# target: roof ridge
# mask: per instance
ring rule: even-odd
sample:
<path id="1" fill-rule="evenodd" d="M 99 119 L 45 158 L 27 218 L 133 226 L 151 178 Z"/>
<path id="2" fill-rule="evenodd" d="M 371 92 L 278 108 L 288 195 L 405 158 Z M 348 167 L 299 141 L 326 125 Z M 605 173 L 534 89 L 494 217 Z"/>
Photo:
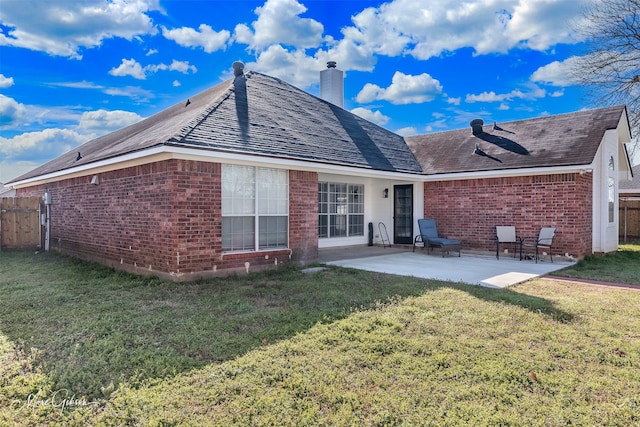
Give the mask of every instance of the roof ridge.
<path id="1" fill-rule="evenodd" d="M 499 121 L 493 121 L 501 125 L 506 125 L 524 122 L 530 122 L 538 120 L 545 120 L 550 118 L 557 119 L 568 116 L 585 114 L 608 110 L 622 110 L 626 108 L 625 104 L 617 104 L 619 105 L 614 105 L 594 108 L 584 109 L 576 111 L 545 115 L 540 115 L 536 117 L 517 119 L 497 122 Z M 468 130 L 468 127 L 461 127 L 459 128 L 439 131 L 406 136 L 405 139 L 419 138 L 419 137 L 427 135 L 438 135 Z M 490 126 L 493 124 L 488 122 L 483 125 L 486 126 Z"/>

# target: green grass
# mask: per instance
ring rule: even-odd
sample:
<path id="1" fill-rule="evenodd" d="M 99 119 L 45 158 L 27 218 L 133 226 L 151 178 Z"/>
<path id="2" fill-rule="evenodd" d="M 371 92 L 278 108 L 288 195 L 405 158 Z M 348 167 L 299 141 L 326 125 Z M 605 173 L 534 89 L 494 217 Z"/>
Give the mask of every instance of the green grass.
<path id="1" fill-rule="evenodd" d="M 56 255 L 1 253 L 0 258 L 0 425 L 9 425 L 351 425 L 640 425 L 640 292 L 540 279 L 502 290 L 333 268 L 309 275 L 292 269 L 183 284 L 133 276 Z"/>
<path id="2" fill-rule="evenodd" d="M 587 279 L 606 282 L 620 283 L 636 285 L 640 285 L 640 244 L 621 244 L 618 252 L 602 255 L 591 255 L 582 260 L 578 261 L 574 266 L 552 273 L 552 275 L 583 279 Z"/>

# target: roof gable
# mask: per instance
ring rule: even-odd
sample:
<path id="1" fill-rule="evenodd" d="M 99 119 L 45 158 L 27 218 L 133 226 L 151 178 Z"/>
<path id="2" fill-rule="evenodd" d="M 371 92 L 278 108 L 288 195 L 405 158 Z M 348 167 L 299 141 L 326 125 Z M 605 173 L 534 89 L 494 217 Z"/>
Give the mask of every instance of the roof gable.
<path id="1" fill-rule="evenodd" d="M 626 111 L 624 106 L 605 108 L 491 125 L 480 126 L 476 132 L 469 128 L 446 132 L 415 136 L 404 138 L 418 160 L 425 174 L 437 174 L 545 167 L 552 167 L 591 164 L 607 130 L 617 128 L 622 116 Z"/>
<path id="2" fill-rule="evenodd" d="M 294 87 L 278 79 L 255 72 L 250 72 L 236 78 L 228 95 L 222 102 L 212 106 L 179 134 L 174 136 L 168 143 L 183 146 L 190 146 L 224 151 L 310 161 L 388 171 L 421 172 L 420 168 L 402 137 L 363 119 L 343 109 Z"/>

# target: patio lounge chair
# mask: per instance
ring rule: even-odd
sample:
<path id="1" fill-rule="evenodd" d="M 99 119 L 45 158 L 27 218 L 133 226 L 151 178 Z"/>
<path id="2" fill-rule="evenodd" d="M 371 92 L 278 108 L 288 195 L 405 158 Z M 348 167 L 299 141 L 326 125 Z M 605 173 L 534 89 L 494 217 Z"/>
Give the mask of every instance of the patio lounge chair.
<path id="1" fill-rule="evenodd" d="M 545 249 L 547 250 L 551 260 L 553 263 L 552 252 L 552 246 L 556 228 L 554 227 L 542 227 L 539 233 L 538 238 L 524 238 L 522 242 L 522 248 L 535 248 L 535 257 L 536 263 L 538 262 L 540 249 Z"/>
<path id="2" fill-rule="evenodd" d="M 424 247 L 427 248 L 428 252 L 432 251 L 434 246 L 440 246 L 442 253 L 443 258 L 445 253 L 449 253 L 451 250 L 459 252 L 457 253 L 460 258 L 460 241 L 455 239 L 451 239 L 439 237 L 435 220 L 433 219 L 419 219 L 418 222 L 420 232 L 421 233 L 414 238 L 413 249 L 414 253 L 417 242 L 422 242 Z"/>
<path id="3" fill-rule="evenodd" d="M 513 257 L 515 258 L 516 251 L 519 246 L 520 252 L 520 260 L 522 257 L 522 239 L 516 236 L 516 231 L 515 226 L 496 226 L 496 258 L 499 259 L 499 254 L 500 244 L 506 244 L 510 245 L 513 244 Z"/>

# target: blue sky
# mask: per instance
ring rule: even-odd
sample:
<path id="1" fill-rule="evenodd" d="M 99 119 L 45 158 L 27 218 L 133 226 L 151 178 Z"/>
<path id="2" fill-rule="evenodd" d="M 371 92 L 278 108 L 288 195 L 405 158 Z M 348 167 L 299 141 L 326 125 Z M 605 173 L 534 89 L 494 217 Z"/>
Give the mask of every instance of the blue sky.
<path id="1" fill-rule="evenodd" d="M 572 83 L 567 70 L 574 58 L 582 53 L 586 43 L 575 30 L 586 0 L 393 0 L 388 2 L 351 0 L 168 0 L 3 0 L 0 9 L 0 182 L 6 182 L 93 138 L 131 124 L 182 101 L 232 76 L 232 62 L 241 60 L 247 69 L 278 77 L 317 96 L 319 92 L 319 73 L 331 59 L 345 72 L 345 108 L 399 134 L 408 135 L 465 128 L 473 118 L 482 118 L 487 123 L 517 120 L 594 108 L 582 88 Z"/>

